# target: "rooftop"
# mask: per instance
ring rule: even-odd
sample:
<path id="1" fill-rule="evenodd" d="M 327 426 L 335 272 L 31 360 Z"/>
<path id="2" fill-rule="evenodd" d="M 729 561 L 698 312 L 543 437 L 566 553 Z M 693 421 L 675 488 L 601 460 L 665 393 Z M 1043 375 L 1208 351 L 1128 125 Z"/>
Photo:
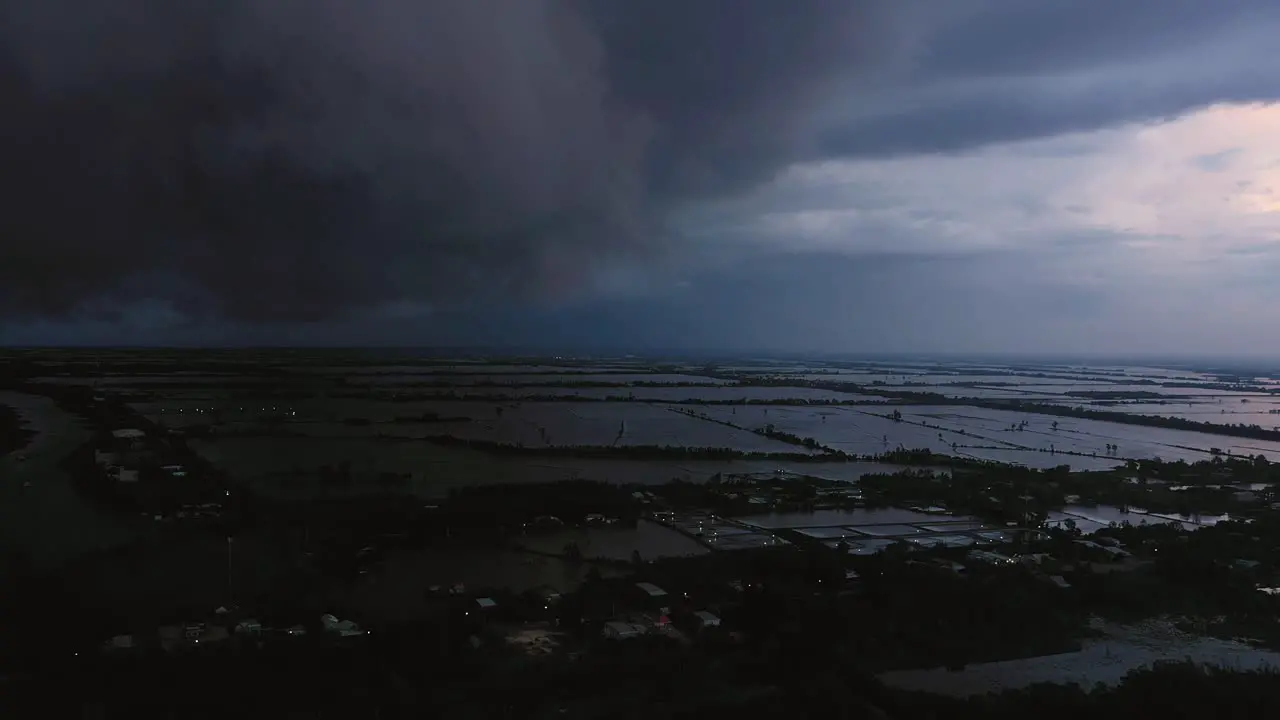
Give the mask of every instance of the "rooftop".
<path id="1" fill-rule="evenodd" d="M 667 592 L 661 588 L 651 583 L 645 582 L 640 582 L 636 584 L 636 586 L 651 597 L 659 597 L 667 595 Z"/>

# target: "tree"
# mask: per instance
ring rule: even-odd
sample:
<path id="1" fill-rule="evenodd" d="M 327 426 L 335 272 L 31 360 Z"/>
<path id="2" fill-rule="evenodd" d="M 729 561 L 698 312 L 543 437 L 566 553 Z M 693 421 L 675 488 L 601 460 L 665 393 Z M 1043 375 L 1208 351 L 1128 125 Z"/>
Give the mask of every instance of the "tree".
<path id="1" fill-rule="evenodd" d="M 583 554 L 578 543 L 575 541 L 571 541 L 564 546 L 564 553 L 568 561 L 576 563 L 577 562 L 581 562 L 583 558 Z"/>

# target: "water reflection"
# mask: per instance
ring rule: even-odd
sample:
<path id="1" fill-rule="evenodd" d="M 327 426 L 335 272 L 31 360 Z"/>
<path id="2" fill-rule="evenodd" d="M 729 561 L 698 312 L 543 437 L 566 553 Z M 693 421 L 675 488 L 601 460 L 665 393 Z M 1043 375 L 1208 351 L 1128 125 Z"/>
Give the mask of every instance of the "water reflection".
<path id="1" fill-rule="evenodd" d="M 1054 528 L 1064 526 L 1067 520 L 1071 520 L 1083 534 L 1091 534 L 1114 523 L 1118 525 L 1127 522 L 1134 526 L 1151 524 L 1172 523 L 1176 524 L 1185 530 L 1190 531 L 1233 519 L 1228 515 L 1196 515 L 1184 516 L 1151 512 L 1141 508 L 1129 508 L 1128 513 L 1115 506 L 1104 505 L 1092 506 L 1068 505 L 1060 511 L 1052 511 L 1048 513 L 1047 524 Z"/>
<path id="2" fill-rule="evenodd" d="M 607 526 L 570 529 L 545 534 L 527 535 L 519 539 L 519 544 L 539 552 L 561 554 L 568 543 L 576 543 L 585 558 L 595 558 L 615 560 L 630 560 L 637 551 L 643 559 L 703 554 L 709 551 L 692 539 L 670 528 L 642 519 L 635 527 L 621 526 Z"/>
<path id="3" fill-rule="evenodd" d="M 934 523 L 952 520 L 973 522 L 973 518 L 967 517 L 930 514 L 896 508 L 877 509 L 831 510 L 821 510 L 813 512 L 789 512 L 737 518 L 739 522 L 756 527 L 772 529 L 789 528 L 862 525 Z"/>
<path id="4" fill-rule="evenodd" d="M 960 671 L 949 671 L 943 668 L 900 671 L 881 674 L 880 679 L 890 686 L 960 697 L 1027 687 L 1036 683 L 1075 684 L 1091 689 L 1096 683 L 1117 685 L 1128 672 L 1161 660 L 1190 660 L 1200 663 L 1213 663 L 1240 669 L 1280 668 L 1280 654 L 1252 648 L 1242 643 L 1184 634 L 1165 621 L 1154 620 L 1130 626 L 1117 626 L 1094 622 L 1095 630 L 1101 631 L 1102 637 L 1086 640 L 1082 649 L 1075 652 L 1008 661 L 974 664 Z"/>

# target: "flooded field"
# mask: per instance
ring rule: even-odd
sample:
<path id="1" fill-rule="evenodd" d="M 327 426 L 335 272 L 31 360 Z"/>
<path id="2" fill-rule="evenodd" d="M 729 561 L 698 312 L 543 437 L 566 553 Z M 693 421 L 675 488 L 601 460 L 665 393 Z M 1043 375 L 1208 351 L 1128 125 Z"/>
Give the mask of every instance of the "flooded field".
<path id="1" fill-rule="evenodd" d="M 594 399 L 603 398 L 629 398 L 639 401 L 676 402 L 687 400 L 701 400 L 721 402 L 738 401 L 744 403 L 771 400 L 858 402 L 881 402 L 889 400 L 881 396 L 804 387 L 728 386 L 614 387 L 563 387 L 547 386 L 503 387 L 477 387 L 459 388 L 456 392 L 470 396 L 488 395 L 500 398 L 528 396 L 570 396 Z"/>
<path id="2" fill-rule="evenodd" d="M 1037 399 L 1138 414 L 1167 414 L 1198 420 L 1280 426 L 1280 397 L 1221 390 L 1216 376 L 1191 370 L 1077 365 L 1005 366 L 989 363 L 850 363 L 743 361 L 717 369 L 677 363 L 651 364 L 632 358 L 587 361 L 564 358 L 527 363 L 415 359 L 407 352 L 401 360 L 362 364 L 354 357 L 330 364 L 294 360 L 262 366 L 210 364 L 204 372 L 139 371 L 90 377 L 91 364 L 52 379 L 116 390 L 145 389 L 154 400 L 132 405 L 150 419 L 172 428 L 210 427 L 214 432 L 190 444 L 238 479 L 287 495 L 318 492 L 306 476 L 325 466 L 349 465 L 355 480 L 338 492 L 380 492 L 379 473 L 408 473 L 407 489 L 427 497 L 462 485 L 581 478 L 657 484 L 678 477 L 702 481 L 716 472 L 769 472 L 786 469 L 844 481 L 883 468 L 837 463 L 747 465 L 740 463 L 515 458 L 434 445 L 424 438 L 442 435 L 535 448 L 665 446 L 721 448 L 764 453 L 805 453 L 805 448 L 759 434 L 770 429 L 814 440 L 824 446 L 856 455 L 875 455 L 897 449 L 925 448 L 937 454 L 1038 467 L 1068 465 L 1077 470 L 1108 469 L 1129 459 L 1206 460 L 1215 448 L 1228 454 L 1280 456 L 1280 444 L 1194 432 L 961 406 L 899 405 L 832 406 L 803 404 L 814 401 L 884 401 L 877 389 L 939 392 L 955 397 Z M 789 386 L 746 386 L 699 373 L 856 383 L 865 394 Z M 1181 399 L 1105 404 L 1064 394 L 1095 390 L 1176 393 Z M 584 402 L 540 402 L 515 399 L 539 395 L 582 396 Z M 493 401 L 462 401 L 438 397 L 448 392 L 495 397 Z M 741 401 L 722 405 L 673 405 L 683 400 Z M 1159 382 L 1200 383 L 1196 388 L 1164 388 Z M 266 394 L 283 387 L 292 393 L 287 400 Z M 795 405 L 761 405 L 760 400 L 789 400 Z M 448 387 L 411 387 L 423 383 L 447 383 Z M 576 383 L 598 383 L 609 387 L 572 387 Z M 689 410 L 709 420 L 674 411 Z"/>
<path id="3" fill-rule="evenodd" d="M 527 447 L 548 447 L 572 445 L 605 446 L 645 445 L 722 448 L 753 452 L 811 452 L 796 446 L 723 424 L 709 422 L 675 412 L 665 406 L 641 403 L 521 403 L 481 422 L 441 423 L 441 432 L 457 437 L 523 445 Z"/>
<path id="4" fill-rule="evenodd" d="M 398 489 L 425 497 L 439 497 L 451 488 L 487 484 L 530 483 L 580 479 L 619 483 L 660 484 L 676 479 L 703 483 L 716 474 L 775 474 L 778 470 L 850 482 L 872 472 L 896 472 L 901 466 L 875 463 L 815 463 L 699 460 L 691 461 L 566 458 L 533 459 L 491 455 L 462 448 L 444 447 L 421 441 L 396 441 L 362 438 L 234 438 L 190 440 L 189 445 L 216 465 L 228 471 L 237 482 L 249 483 L 258 490 L 281 497 L 306 497 L 331 494 L 377 494 L 387 490 L 375 480 L 378 472 L 410 473 L 408 487 Z M 334 466 L 347 461 L 354 477 L 351 487 L 338 489 L 319 487 L 314 473 L 324 465 Z"/>
<path id="5" fill-rule="evenodd" d="M 1256 425 L 1268 429 L 1280 428 L 1280 398 L 1269 396 L 1264 397 L 1252 396 L 1243 398 L 1209 397 L 1188 401 L 1128 402 L 1113 404 L 1083 403 L 1084 407 L 1111 412 L 1119 412 L 1138 415 L 1172 417 L 1207 423 Z M 1073 405 L 1078 403 L 1061 403 Z"/>
<path id="6" fill-rule="evenodd" d="M 1091 506 L 1069 505 L 1059 511 L 1051 512 L 1048 519 L 1049 524 L 1062 524 L 1068 519 L 1072 519 L 1083 533 L 1088 534 L 1112 524 L 1122 524 L 1126 522 L 1132 525 L 1165 524 L 1170 523 L 1177 524 L 1185 530 L 1191 531 L 1231 519 L 1230 515 L 1213 515 L 1209 514 L 1181 515 L 1151 512 L 1140 508 L 1130 508 L 1127 513 L 1116 507 L 1105 505 Z"/>
<path id="7" fill-rule="evenodd" d="M 584 558 L 625 561 L 631 560 L 634 553 L 639 553 L 642 558 L 649 559 L 697 555 L 707 553 L 707 549 L 690 538 L 668 527 L 643 519 L 634 527 L 618 527 L 608 526 L 579 528 L 547 533 L 526 535 L 517 541 L 520 545 L 539 552 L 560 554 L 568 543 L 576 543 L 580 549 Z"/>
<path id="8" fill-rule="evenodd" d="M 969 517 L 931 514 L 896 508 L 879 509 L 825 510 L 806 512 L 772 513 L 735 518 L 737 522 L 757 528 L 766 529 L 833 527 L 852 527 L 882 525 L 936 524 L 946 521 L 954 521 L 973 524 L 974 519 Z"/>
<path id="9" fill-rule="evenodd" d="M 1082 649 L 1076 652 L 1017 660 L 970 665 L 961 671 L 950 671 L 944 668 L 888 672 L 879 676 L 882 681 L 893 687 L 959 697 L 1023 688 L 1038 683 L 1077 684 L 1087 689 L 1097 684 L 1117 685 L 1128 672 L 1164 660 L 1210 663 L 1243 670 L 1280 667 L 1280 653 L 1258 650 L 1241 643 L 1191 635 L 1181 632 L 1165 621 L 1154 620 L 1129 626 L 1094 623 L 1104 636 L 1086 640 Z"/>
<path id="10" fill-rule="evenodd" d="M 637 383 L 654 383 L 668 385 L 718 385 L 727 384 L 732 381 L 695 375 L 663 373 L 545 374 L 500 373 L 487 375 L 483 374 L 460 373 L 429 375 L 416 374 L 408 375 L 368 375 L 352 376 L 351 382 L 387 385 L 407 384 L 441 381 L 460 386 L 495 383 L 508 384 L 513 386 L 530 385 L 549 385 L 583 383 L 596 383 L 625 386 Z"/>
<path id="11" fill-rule="evenodd" d="M 1242 455 L 1262 454 L 1280 459 L 1280 443 L 1195 432 L 1019 412 L 957 406 L 896 406 L 812 408 L 773 407 L 705 408 L 709 416 L 751 428 L 773 427 L 804 437 L 813 437 L 824 445 L 850 453 L 871 454 L 899 448 L 927 448 L 933 452 L 1042 467 L 1067 464 L 1077 469 L 1112 467 L 1128 459 L 1156 458 L 1193 461 L 1211 458 L 1211 448 Z M 897 422 L 886 416 L 900 411 L 903 422 Z M 1113 454 L 1106 451 L 1109 443 L 1119 447 Z"/>

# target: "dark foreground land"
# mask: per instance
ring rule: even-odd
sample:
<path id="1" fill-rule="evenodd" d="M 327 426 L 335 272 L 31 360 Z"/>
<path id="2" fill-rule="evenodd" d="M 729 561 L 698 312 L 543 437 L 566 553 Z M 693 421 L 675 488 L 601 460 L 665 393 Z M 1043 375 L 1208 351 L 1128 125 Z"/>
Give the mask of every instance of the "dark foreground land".
<path id="1" fill-rule="evenodd" d="M 24 382 L 14 386 L 50 399 L 89 438 L 56 460 L 20 460 L 32 486 L 4 487 L 12 524 L 46 531 L 5 534 L 0 611 L 0 717 L 746 717 L 1207 717 L 1280 717 L 1280 674 L 1184 663 L 1135 670 L 1117 686 L 1039 685 L 961 700 L 907 691 L 881 681 L 893 671 L 925 667 L 957 673 L 977 664 L 1072 653 L 1097 640 L 1096 620 L 1122 624 L 1158 619 L 1200 636 L 1247 640 L 1255 649 L 1280 647 L 1280 582 L 1280 467 L 1261 457 L 1221 456 L 1198 463 L 1129 460 L 1120 469 L 1081 473 L 960 460 L 908 448 L 885 453 L 896 465 L 853 483 L 773 471 L 653 484 L 587 481 L 459 486 L 430 499 L 409 492 L 403 477 L 387 472 L 367 496 L 266 497 L 193 451 L 190 435 L 151 421 L 124 399 L 84 387 Z M 660 531 L 699 551 L 605 554 L 591 537 Z M 514 559 L 517 570 L 545 566 L 558 583 L 459 580 L 474 570 Z M 503 453 L 677 453 L 700 457 L 723 449 L 591 446 L 541 449 L 499 446 Z M 905 511 L 926 518 L 875 530 L 850 530 L 854 514 Z M 1113 508 L 1124 521 L 1086 530 L 1063 510 Z M 343 489 L 356 482 L 341 463 L 306 475 L 315 486 Z M 13 450 L 31 437 L 18 418 L 0 408 L 0 440 Z M 760 530 L 759 516 L 817 516 L 839 519 Z M 767 428 L 760 433 L 809 452 L 818 443 Z M 21 540 L 60 537 L 57 554 L 21 544 Z M 434 563 L 458 577 L 425 579 Z M 413 423 L 448 423 L 455 417 L 409 417 Z M 17 474 L 18 461 L 0 457 L 0 467 Z M 967 530 L 924 532 L 933 523 Z M 74 499 L 78 515 L 58 510 Z M 803 532 L 821 524 L 834 534 Z"/>

